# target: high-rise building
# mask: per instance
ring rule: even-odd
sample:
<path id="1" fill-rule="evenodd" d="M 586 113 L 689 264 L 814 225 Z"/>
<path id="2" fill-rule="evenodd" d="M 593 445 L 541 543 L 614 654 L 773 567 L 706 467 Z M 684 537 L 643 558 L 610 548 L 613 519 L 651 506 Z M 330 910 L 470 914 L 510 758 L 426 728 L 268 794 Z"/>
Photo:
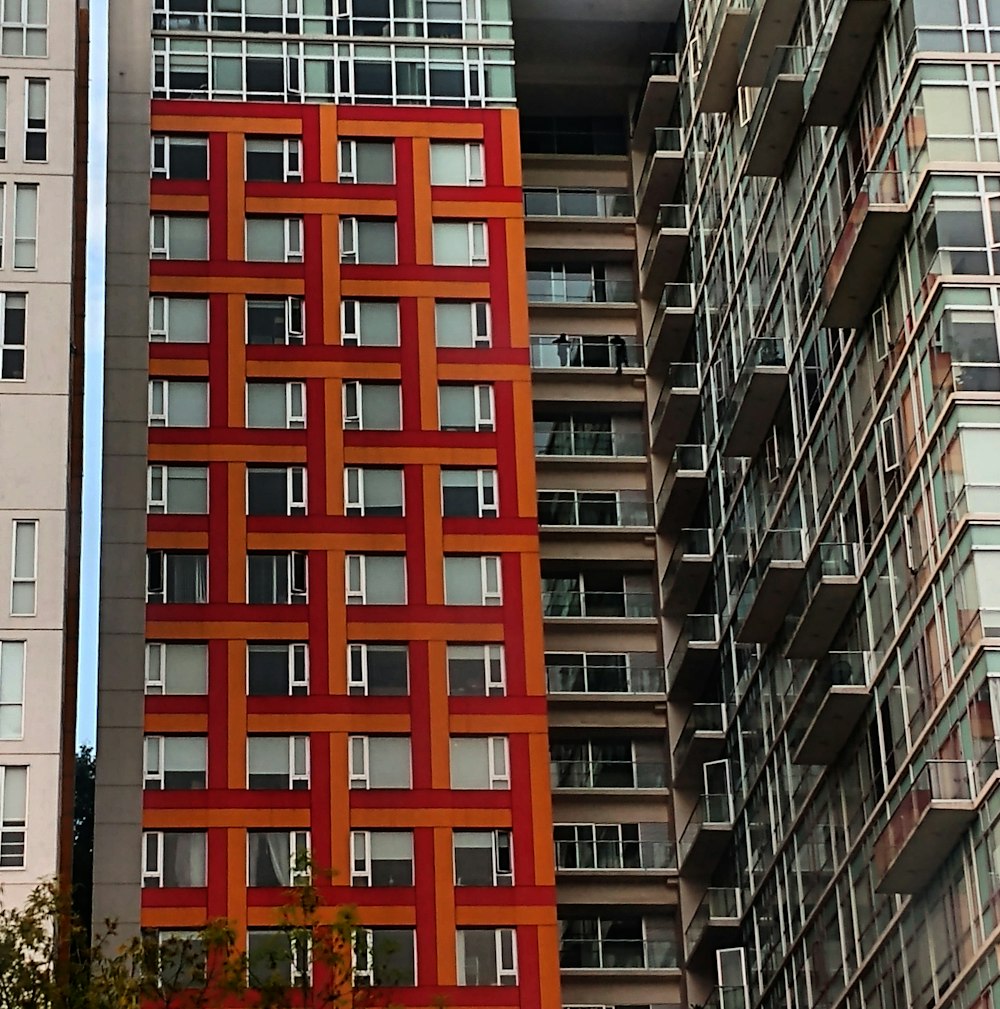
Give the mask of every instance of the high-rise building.
<path id="1" fill-rule="evenodd" d="M 86 159 L 86 16 L 73 0 L 28 0 L 4 5 L 0 22 L 0 566 L 5 578 L 0 607 L 0 901 L 5 907 L 20 904 L 40 881 L 69 880 L 72 836 L 80 518 L 80 483 L 82 476 L 83 242 Z"/>
<path id="2" fill-rule="evenodd" d="M 342 873 L 326 897 L 356 902 L 374 939 L 392 940 L 405 1002 L 570 1007 L 993 1006 L 996 985 L 997 781 L 1000 692 L 995 683 L 997 421 L 1000 110 L 993 81 L 1000 12 L 991 0 L 626 0 L 602 5 L 526 0 L 159 0 L 112 5 L 105 529 L 96 888 L 98 914 L 170 933 L 227 915 L 250 945 L 265 943 L 297 850 Z"/>

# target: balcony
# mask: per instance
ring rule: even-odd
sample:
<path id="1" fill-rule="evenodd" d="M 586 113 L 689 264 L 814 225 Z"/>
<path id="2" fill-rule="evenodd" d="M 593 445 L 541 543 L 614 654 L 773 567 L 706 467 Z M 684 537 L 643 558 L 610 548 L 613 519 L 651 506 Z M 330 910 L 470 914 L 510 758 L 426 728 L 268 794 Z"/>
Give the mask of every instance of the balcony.
<path id="1" fill-rule="evenodd" d="M 627 306 L 631 308 L 635 305 L 636 293 L 632 280 L 623 278 L 593 278 L 583 274 L 553 275 L 546 271 L 528 269 L 528 299 L 530 304 L 544 307 L 568 305 L 578 306 L 595 305 L 618 309 Z"/>
<path id="2" fill-rule="evenodd" d="M 802 47 L 783 46 L 776 49 L 761 92 L 758 96 L 744 142 L 745 172 L 748 176 L 777 178 L 781 176 L 803 119 L 803 89 L 806 67 L 806 52 Z"/>
<path id="3" fill-rule="evenodd" d="M 683 204 L 666 204 L 661 206 L 652 225 L 652 229 L 642 261 L 642 291 L 647 296 L 654 290 L 658 292 L 665 283 L 675 281 L 688 250 L 690 231 L 690 217 L 688 207 Z"/>
<path id="4" fill-rule="evenodd" d="M 734 887 L 708 887 L 685 932 L 684 941 L 687 965 L 705 963 L 717 949 L 729 946 L 737 941 L 742 910 L 741 891 Z"/>
<path id="5" fill-rule="evenodd" d="M 565 661 L 553 662 L 551 654 L 546 656 L 546 675 L 549 694 L 557 695 L 624 695 L 649 697 L 662 697 L 665 692 L 664 669 L 660 666 L 642 664 L 632 656 L 646 653 L 596 654 L 564 655 Z"/>
<path id="6" fill-rule="evenodd" d="M 599 837 L 587 844 L 578 839 L 570 841 L 555 840 L 556 869 L 570 873 L 641 872 L 669 870 L 676 868 L 676 857 L 673 842 L 669 840 L 627 840 L 618 835 L 603 839 Z M 612 829 L 608 834 L 618 834 Z"/>
<path id="7" fill-rule="evenodd" d="M 836 633 L 846 617 L 859 589 L 858 545 L 853 543 L 820 543 L 806 569 L 806 607 L 794 631 L 786 652 L 788 658 L 821 658 L 828 651 Z"/>
<path id="8" fill-rule="evenodd" d="M 755 338 L 749 344 L 741 371 L 733 390 L 723 445 L 723 454 L 729 457 L 752 457 L 757 454 L 773 424 L 775 416 L 788 387 L 789 370 L 786 361 L 784 341 L 781 337 Z"/>
<path id="9" fill-rule="evenodd" d="M 668 785 L 666 764 L 662 761 L 652 761 L 600 760 L 592 762 L 577 760 L 551 759 L 550 764 L 551 788 L 562 790 L 609 790 L 613 791 L 630 790 L 666 789 Z"/>
<path id="10" fill-rule="evenodd" d="M 679 91 L 678 59 L 676 53 L 652 53 L 649 58 L 646 78 L 639 95 L 633 114 L 632 143 L 642 148 L 656 124 L 668 121 Z"/>
<path id="11" fill-rule="evenodd" d="M 715 546 L 714 530 L 707 528 L 689 528 L 681 531 L 661 581 L 661 599 L 664 613 L 668 615 L 688 612 L 698 601 L 711 573 Z"/>
<path id="12" fill-rule="evenodd" d="M 911 218 L 911 212 L 907 205 L 905 178 L 901 173 L 885 171 L 868 173 L 865 178 L 864 185 L 851 210 L 833 254 L 823 282 L 823 293 L 827 308 L 821 324 L 826 327 L 854 328 L 863 325 L 873 302 L 881 288 L 887 271 L 896 257 Z"/>
<path id="13" fill-rule="evenodd" d="M 660 206 L 674 195 L 679 181 L 683 174 L 685 138 L 679 127 L 660 127 L 653 131 L 651 144 L 640 175 L 635 198 L 635 218 L 645 225 L 651 220 Z"/>
<path id="14" fill-rule="evenodd" d="M 635 335 L 620 335 L 624 348 L 616 343 L 616 335 L 592 335 L 556 334 L 552 335 L 535 335 L 530 337 L 530 351 L 532 368 L 539 371 L 552 371 L 572 380 L 579 380 L 581 372 L 605 372 L 615 369 L 620 355 L 624 355 L 623 368 L 639 371 L 643 368 L 642 347 Z"/>
<path id="15" fill-rule="evenodd" d="M 560 941 L 560 968 L 564 971 L 598 971 L 605 973 L 679 969 L 677 944 L 673 940 L 603 939 L 571 939 L 563 937 Z"/>
<path id="16" fill-rule="evenodd" d="M 694 285 L 690 283 L 673 283 L 665 285 L 646 340 L 646 366 L 649 373 L 659 373 L 666 363 L 681 356 L 694 327 Z"/>
<path id="17" fill-rule="evenodd" d="M 670 466 L 657 495 L 655 509 L 658 529 L 666 525 L 682 525 L 689 519 L 705 489 L 707 478 L 707 455 L 705 446 L 700 444 L 681 444 L 675 449 Z"/>
<path id="18" fill-rule="evenodd" d="M 555 219 L 572 221 L 581 220 L 592 226 L 593 220 L 632 218 L 634 211 L 631 194 L 625 189 L 575 189 L 556 187 L 552 188 L 524 188 L 525 214 L 527 218 Z"/>
<path id="19" fill-rule="evenodd" d="M 549 536 L 574 535 L 573 529 L 585 528 L 591 536 L 594 532 L 619 530 L 625 532 L 640 530 L 645 534 L 652 528 L 652 507 L 646 491 L 630 490 L 607 491 L 541 490 L 538 496 L 539 522 Z"/>
<path id="20" fill-rule="evenodd" d="M 695 100 L 696 108 L 699 113 L 726 113 L 731 109 L 737 92 L 737 83 L 740 66 L 740 48 L 748 27 L 751 12 L 749 0 L 721 0 L 704 52 L 704 57 L 698 73 Z"/>
<path id="21" fill-rule="evenodd" d="M 701 401 L 702 370 L 699 362 L 678 362 L 671 365 L 665 382 L 658 397 L 651 419 L 652 447 L 654 451 L 664 455 L 670 453 L 687 434 L 697 414 Z"/>
<path id="22" fill-rule="evenodd" d="M 764 540 L 737 605 L 737 640 L 742 643 L 770 643 L 777 635 L 804 576 L 803 544 L 802 530 L 772 530 Z"/>
<path id="23" fill-rule="evenodd" d="M 546 619 L 594 620 L 598 619 L 647 621 L 656 617 L 654 596 L 651 592 L 631 591 L 600 591 L 551 589 L 542 591 L 543 614 Z"/>
<path id="24" fill-rule="evenodd" d="M 730 707 L 726 703 L 694 703 L 672 750 L 673 787 L 693 787 L 702 780 L 703 767 L 706 762 L 718 759 L 724 750 L 725 736 L 728 728 Z"/>
<path id="25" fill-rule="evenodd" d="M 814 664 L 802 693 L 802 721 L 807 723 L 798 744 L 793 750 L 793 762 L 797 764 L 828 765 L 836 758 L 859 723 L 871 699 L 871 681 L 874 663 L 874 653 L 869 651 L 832 652 Z"/>
<path id="26" fill-rule="evenodd" d="M 738 84 L 742 87 L 759 87 L 765 84 L 774 51 L 787 44 L 803 4 L 803 0 L 753 0 L 747 32 L 744 38 L 742 62 Z"/>
<path id="27" fill-rule="evenodd" d="M 699 878 L 709 878 L 726 848 L 732 839 L 734 814 L 732 796 L 728 793 L 703 793 L 678 838 L 678 858 L 681 872 Z"/>
<path id="28" fill-rule="evenodd" d="M 686 619 L 667 664 L 666 674 L 668 698 L 672 701 L 695 700 L 705 689 L 707 678 L 717 669 L 721 642 L 720 622 L 717 614 L 689 614 Z"/>
<path id="29" fill-rule="evenodd" d="M 548 457 L 598 458 L 603 460 L 621 458 L 645 458 L 646 453 L 644 436 L 639 432 L 619 431 L 600 428 L 590 430 L 562 427 L 548 426 L 543 430 L 535 429 L 535 449 L 537 457 Z"/>
<path id="30" fill-rule="evenodd" d="M 890 0 L 838 0 L 832 7 L 816 45 L 813 57 L 807 72 L 804 92 L 806 125 L 839 126 L 844 124 L 849 113 L 857 90 L 866 77 L 868 61 L 879 35 L 882 23 L 891 6 Z"/>
<path id="31" fill-rule="evenodd" d="M 977 791 L 985 781 L 978 781 L 977 769 L 970 760 L 930 760 L 917 775 L 904 798 L 875 842 L 874 859 L 877 892 L 912 894 L 924 890 L 977 814 Z M 995 757 L 990 770 L 995 771 Z"/>

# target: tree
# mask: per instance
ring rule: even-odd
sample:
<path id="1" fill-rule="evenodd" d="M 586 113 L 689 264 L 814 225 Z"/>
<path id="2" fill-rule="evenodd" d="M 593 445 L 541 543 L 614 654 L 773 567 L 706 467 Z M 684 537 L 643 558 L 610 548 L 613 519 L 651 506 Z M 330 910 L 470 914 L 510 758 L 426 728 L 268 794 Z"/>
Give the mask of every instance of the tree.
<path id="1" fill-rule="evenodd" d="M 79 923 L 85 928 L 88 938 L 92 913 L 94 818 L 95 784 L 95 758 L 93 749 L 85 744 L 77 752 L 75 762 L 75 790 L 72 857 L 74 886 L 72 904 L 73 911 Z"/>

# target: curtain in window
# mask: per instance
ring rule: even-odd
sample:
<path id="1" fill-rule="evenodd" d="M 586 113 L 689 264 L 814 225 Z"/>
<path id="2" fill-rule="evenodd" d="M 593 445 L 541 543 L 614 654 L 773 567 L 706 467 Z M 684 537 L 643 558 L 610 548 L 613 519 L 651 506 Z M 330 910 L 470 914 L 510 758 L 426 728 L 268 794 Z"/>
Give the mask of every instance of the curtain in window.
<path id="1" fill-rule="evenodd" d="M 249 876 L 251 885 L 260 886 L 285 887 L 291 884 L 290 873 L 291 859 L 290 836 L 288 832 L 269 832 L 251 831 L 249 835 Z"/>
<path id="2" fill-rule="evenodd" d="M 168 886 L 200 887 L 205 885 L 206 877 L 206 835 L 200 832 L 168 833 L 164 835 L 164 864 L 163 868 L 164 884 Z"/>

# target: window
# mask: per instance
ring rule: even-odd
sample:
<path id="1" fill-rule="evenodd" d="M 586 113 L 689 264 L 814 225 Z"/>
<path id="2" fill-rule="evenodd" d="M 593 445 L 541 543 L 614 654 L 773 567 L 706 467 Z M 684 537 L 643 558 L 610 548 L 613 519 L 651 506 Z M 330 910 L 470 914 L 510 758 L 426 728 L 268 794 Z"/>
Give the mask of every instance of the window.
<path id="1" fill-rule="evenodd" d="M 21 739 L 23 734 L 23 709 L 25 666 L 25 641 L 0 641 L 0 740 L 14 740 Z"/>
<path id="2" fill-rule="evenodd" d="M 398 431 L 402 429 L 401 406 L 401 386 L 396 383 L 379 383 L 350 380 L 343 383 L 344 413 L 344 430 L 377 430 Z"/>
<path id="3" fill-rule="evenodd" d="M 208 138 L 182 135 L 153 135 L 151 142 L 151 175 L 152 179 L 175 180 L 208 180 Z"/>
<path id="4" fill-rule="evenodd" d="M 457 933 L 458 984 L 464 986 L 511 986 L 517 984 L 516 938 L 514 928 L 458 928 Z"/>
<path id="5" fill-rule="evenodd" d="M 403 928 L 371 928 L 359 927 L 353 935 L 353 982 L 355 986 L 386 986 L 399 987 L 415 985 L 415 930 Z"/>
<path id="6" fill-rule="evenodd" d="M 898 420 L 896 415 L 892 414 L 879 422 L 879 446 L 882 465 L 884 473 L 889 473 L 900 468 L 901 458 Z"/>
<path id="7" fill-rule="evenodd" d="M 247 862 L 248 868 L 248 885 L 252 887 L 289 887 L 307 883 L 310 852 L 308 831 L 271 831 L 249 830 L 247 834 L 248 844 Z"/>
<path id="8" fill-rule="evenodd" d="M 151 243 L 150 254 L 153 259 L 204 261 L 208 259 L 208 218 L 204 217 L 160 214 L 154 214 L 151 218 Z"/>
<path id="9" fill-rule="evenodd" d="M 0 869 L 25 868 L 26 834 L 27 766 L 0 766 Z"/>
<path id="10" fill-rule="evenodd" d="M 341 218 L 341 262 L 347 264 L 393 264 L 397 263 L 396 240 L 396 224 L 394 220 L 367 219 L 352 217 Z"/>
<path id="11" fill-rule="evenodd" d="M 207 602 L 207 577 L 208 559 L 206 554 L 148 550 L 147 555 L 147 603 L 199 604 Z"/>
<path id="12" fill-rule="evenodd" d="M 202 736 L 147 736 L 145 740 L 144 757 L 144 788 L 148 790 L 201 790 L 207 788 L 207 739 Z"/>
<path id="13" fill-rule="evenodd" d="M 449 644 L 446 651 L 449 691 L 451 696 L 504 696 L 505 690 L 504 647 L 500 644 Z"/>
<path id="14" fill-rule="evenodd" d="M 147 642 L 145 649 L 145 694 L 150 695 L 203 695 L 207 693 L 208 673 L 208 648 L 206 643 Z"/>
<path id="15" fill-rule="evenodd" d="M 511 845 L 511 834 L 509 830 L 491 830 L 487 831 L 455 830 L 453 834 L 453 851 L 456 886 L 513 886 L 513 875 Z"/>
<path id="16" fill-rule="evenodd" d="M 304 300 L 300 295 L 274 298 L 247 297 L 246 306 L 246 340 L 249 345 L 303 345 L 305 341 L 304 316 Z"/>
<path id="17" fill-rule="evenodd" d="M 351 855 L 352 859 L 351 882 L 353 886 L 378 887 L 385 886 L 408 887 L 413 885 L 413 831 L 377 831 L 357 830 L 351 832 Z"/>
<path id="18" fill-rule="evenodd" d="M 247 515 L 252 516 L 303 516 L 307 513 L 306 472 L 304 466 L 277 466 L 273 467 L 249 466 L 247 470 Z"/>
<path id="19" fill-rule="evenodd" d="M 485 184 L 483 149 L 482 143 L 476 142 L 457 143 L 432 141 L 430 145 L 431 161 L 431 185 L 466 186 L 481 186 Z"/>
<path id="20" fill-rule="evenodd" d="M 594 868 L 611 869 L 668 868 L 673 864 L 673 848 L 666 823 L 646 822 L 648 823 L 576 824 L 557 824 L 554 828 L 557 868 L 583 869 Z"/>
<path id="21" fill-rule="evenodd" d="M 305 936 L 295 937 L 291 932 L 281 929 L 268 929 L 250 928 L 247 934 L 247 959 L 248 979 L 251 988 L 273 990 L 276 986 L 284 989 L 293 988 L 307 982 L 310 976 L 309 949 Z"/>
<path id="22" fill-rule="evenodd" d="M 301 141 L 297 138 L 246 137 L 246 182 L 297 182 L 302 180 Z"/>
<path id="23" fill-rule="evenodd" d="M 0 323 L 3 327 L 0 331 L 0 380 L 22 380 L 25 375 L 25 339 L 26 295 L 0 292 Z M 0 227 L 2 227 L 2 215 L 0 215 Z"/>
<path id="24" fill-rule="evenodd" d="M 25 104 L 25 125 L 24 158 L 25 162 L 45 162 L 47 157 L 48 99 L 48 80 L 28 79 L 26 83 Z"/>
<path id="25" fill-rule="evenodd" d="M 348 693 L 352 695 L 375 696 L 405 696 L 408 692 L 408 650 L 406 645 L 374 643 L 353 643 L 348 645 Z"/>
<path id="26" fill-rule="evenodd" d="M 444 348 L 488 348 L 491 344 L 491 316 L 489 302 L 450 302 L 438 301 L 435 305 L 435 318 L 436 346 Z"/>
<path id="27" fill-rule="evenodd" d="M 300 429 L 305 427 L 306 420 L 305 409 L 305 383 L 300 381 L 280 382 L 253 381 L 247 383 L 247 424 L 248 428 Z"/>
<path id="28" fill-rule="evenodd" d="M 203 938 L 198 932 L 191 930 L 159 930 L 154 933 L 144 929 L 144 937 L 148 944 L 155 938 L 155 950 L 150 950 L 151 957 L 155 955 L 157 979 L 164 989 L 173 992 L 195 987 L 206 977 L 207 961 Z"/>
<path id="29" fill-rule="evenodd" d="M 35 269 L 37 265 L 37 229 L 38 207 L 38 186 L 33 184 L 14 183 L 14 269 Z"/>
<path id="30" fill-rule="evenodd" d="M 48 0 L 2 0 L 2 12 L 0 12 L 0 54 L 7 56 L 43 57 L 47 55 L 47 24 Z"/>
<path id="31" fill-rule="evenodd" d="M 12 552 L 12 579 L 10 612 L 11 616 L 35 616 L 36 605 L 37 551 L 38 522 L 30 520 L 14 520 L 13 525 Z"/>
<path id="32" fill-rule="evenodd" d="M 390 184 L 395 182 L 394 165 L 394 145 L 391 141 L 359 140 L 340 140 L 339 145 L 339 169 L 338 178 L 341 183 Z"/>
<path id="33" fill-rule="evenodd" d="M 248 736 L 247 743 L 248 789 L 303 790 L 309 788 L 309 737 L 304 735 L 290 736 Z"/>
<path id="34" fill-rule="evenodd" d="M 303 259 L 303 249 L 302 218 L 263 217 L 253 218 L 248 217 L 246 221 L 246 261 L 251 262 L 272 262 L 301 263 Z"/>
<path id="35" fill-rule="evenodd" d="M 309 689 L 308 645 L 304 643 L 284 643 L 249 642 L 247 646 L 247 691 L 249 696 L 307 696 Z"/>
<path id="36" fill-rule="evenodd" d="M 405 560 L 403 555 L 349 554 L 345 557 L 347 598 L 347 604 L 370 605 L 401 605 L 406 603 L 406 583 Z"/>
<path id="37" fill-rule="evenodd" d="M 208 466 L 182 466 L 153 464 L 147 468 L 147 513 L 152 514 L 188 514 L 205 515 L 208 510 Z"/>
<path id="38" fill-rule="evenodd" d="M 7 111 L 8 99 L 7 78 L 0 78 L 0 161 L 6 160 L 7 154 Z"/>
<path id="39" fill-rule="evenodd" d="M 507 738 L 502 736 L 471 737 L 453 737 L 450 742 L 451 770 L 451 788 L 457 790 L 481 789 L 486 790 L 504 790 L 510 788 Z"/>
<path id="40" fill-rule="evenodd" d="M 492 469 L 465 470 L 455 469 L 441 469 L 442 495 L 442 513 L 444 517 L 494 518 L 498 516 L 498 504 L 496 483 L 497 473 Z"/>
<path id="41" fill-rule="evenodd" d="M 433 263 L 439 266 L 488 266 L 487 226 L 485 222 L 450 222 L 434 221 L 433 226 Z"/>
<path id="42" fill-rule="evenodd" d="M 491 385 L 467 385 L 445 384 L 439 386 L 440 429 L 444 431 L 466 431 L 489 432 L 494 430 L 494 413 L 493 390 Z"/>
<path id="43" fill-rule="evenodd" d="M 302 604 L 307 603 L 307 553 L 302 550 L 276 553 L 247 553 L 247 601 L 249 605 Z"/>
<path id="44" fill-rule="evenodd" d="M 143 834 L 142 886 L 150 888 L 173 887 L 204 887 L 206 883 L 207 835 L 205 831 L 148 831 Z"/>
<path id="45" fill-rule="evenodd" d="M 203 428 L 208 426 L 208 383 L 204 381 L 196 381 L 153 379 L 149 383 L 149 426 L 154 427 L 196 427 Z"/>
<path id="46" fill-rule="evenodd" d="M 399 307 L 397 301 L 362 301 L 349 299 L 343 301 L 341 308 L 342 341 L 345 346 L 399 346 Z"/>
<path id="47" fill-rule="evenodd" d="M 388 517 L 398 517 L 404 515 L 403 478 L 403 469 L 386 469 L 370 467 L 345 467 L 345 511 L 347 516 Z"/>
<path id="48" fill-rule="evenodd" d="M 452 605 L 499 606 L 502 602 L 500 560 L 499 556 L 445 556 L 444 562 L 445 604 Z"/>
<path id="49" fill-rule="evenodd" d="M 209 302 L 207 297 L 179 297 L 158 295 L 150 297 L 149 330 L 149 342 L 192 343 L 207 343 L 209 331 Z"/>
<path id="50" fill-rule="evenodd" d="M 409 737 L 383 736 L 350 736 L 349 741 L 350 789 L 409 789 L 411 785 L 411 758 Z"/>

